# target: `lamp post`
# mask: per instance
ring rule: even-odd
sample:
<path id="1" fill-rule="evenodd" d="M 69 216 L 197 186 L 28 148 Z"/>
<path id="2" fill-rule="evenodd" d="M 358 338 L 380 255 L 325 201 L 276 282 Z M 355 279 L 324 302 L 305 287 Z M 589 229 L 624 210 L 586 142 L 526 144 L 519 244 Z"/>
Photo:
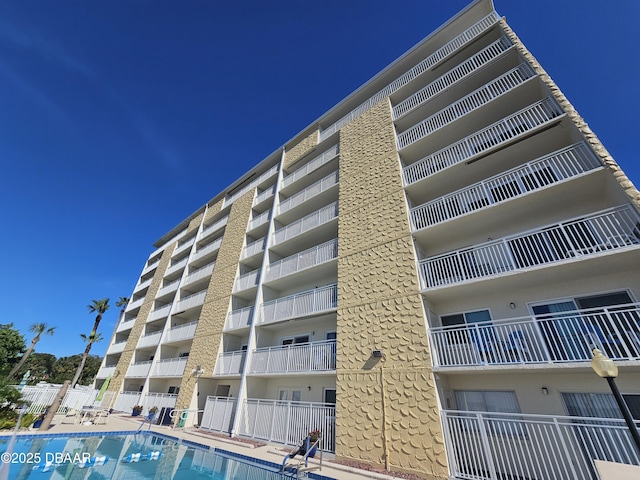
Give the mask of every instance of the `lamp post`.
<path id="1" fill-rule="evenodd" d="M 618 369 L 613 360 L 609 358 L 597 348 L 593 350 L 593 357 L 591 361 L 591 366 L 597 375 L 606 379 L 622 414 L 625 420 L 634 442 L 639 453 L 640 453 L 640 435 L 627 405 L 618 389 L 614 379 L 618 376 Z"/>

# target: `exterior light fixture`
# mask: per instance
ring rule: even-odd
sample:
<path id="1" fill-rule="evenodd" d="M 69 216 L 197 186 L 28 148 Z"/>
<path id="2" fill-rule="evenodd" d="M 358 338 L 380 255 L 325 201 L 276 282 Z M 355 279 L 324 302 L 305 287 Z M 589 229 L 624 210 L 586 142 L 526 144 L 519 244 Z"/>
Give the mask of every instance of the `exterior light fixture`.
<path id="1" fill-rule="evenodd" d="M 383 356 L 383 352 L 380 350 L 373 350 L 372 352 L 372 356 L 375 358 L 382 358 Z"/>
<path id="2" fill-rule="evenodd" d="M 599 349 L 595 348 L 593 351 L 593 357 L 591 361 L 591 366 L 595 373 L 602 378 L 606 379 L 621 412 L 625 420 L 630 433 L 639 453 L 640 451 L 640 435 L 627 405 L 619 391 L 614 379 L 618 376 L 618 369 L 613 360 L 602 353 Z"/>

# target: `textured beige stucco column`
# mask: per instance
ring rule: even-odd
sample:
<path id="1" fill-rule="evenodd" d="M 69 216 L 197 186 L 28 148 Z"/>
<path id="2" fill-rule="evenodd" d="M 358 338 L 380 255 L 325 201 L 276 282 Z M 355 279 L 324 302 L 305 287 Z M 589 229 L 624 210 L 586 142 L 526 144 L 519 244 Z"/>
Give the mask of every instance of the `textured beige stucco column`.
<path id="1" fill-rule="evenodd" d="M 404 193 L 402 185 L 389 102 L 384 100 L 340 131 L 339 229 L 337 334 L 338 338 L 336 428 L 336 455 L 340 458 L 348 458 L 419 474 L 430 479 L 448 479 L 448 470 L 426 330 L 423 305 L 421 300 Z M 383 360 L 372 357 L 372 350 L 380 350 L 385 354 Z"/>
<path id="2" fill-rule="evenodd" d="M 239 261 L 244 244 L 244 239 L 256 189 L 252 189 L 233 203 L 231 209 L 218 255 L 208 288 L 185 369 L 176 404 L 176 409 L 186 409 L 190 408 L 198 378 L 192 374 L 198 365 L 202 367 L 207 377 L 212 377 L 230 301 Z"/>

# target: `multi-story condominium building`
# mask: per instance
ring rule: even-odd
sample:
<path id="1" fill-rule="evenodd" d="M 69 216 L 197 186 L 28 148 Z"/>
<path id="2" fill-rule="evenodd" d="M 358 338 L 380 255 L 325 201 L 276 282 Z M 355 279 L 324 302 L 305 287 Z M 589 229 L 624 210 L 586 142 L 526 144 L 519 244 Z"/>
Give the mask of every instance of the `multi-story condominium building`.
<path id="1" fill-rule="evenodd" d="M 163 236 L 146 262 L 106 354 L 96 386 L 110 378 L 109 389 L 118 393 L 114 408 L 127 412 L 134 404 L 175 409 L 174 423 L 197 424 L 203 429 L 286 444 L 297 443 L 311 428 L 322 430 L 324 448 L 335 455 L 435 478 L 594 479 L 593 457 L 638 465 L 640 459 L 605 381 L 590 371 L 591 350 L 596 346 L 620 365 L 619 386 L 637 417 L 640 409 L 640 194 L 566 98 L 488 0 L 477 0 Z"/>

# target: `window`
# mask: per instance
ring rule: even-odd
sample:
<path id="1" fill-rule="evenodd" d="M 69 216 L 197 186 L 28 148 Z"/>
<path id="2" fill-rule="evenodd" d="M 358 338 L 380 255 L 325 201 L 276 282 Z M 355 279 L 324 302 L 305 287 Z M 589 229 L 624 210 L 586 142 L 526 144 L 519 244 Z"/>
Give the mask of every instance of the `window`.
<path id="1" fill-rule="evenodd" d="M 482 322 L 491 321 L 491 316 L 489 310 L 481 310 L 475 311 L 441 316 L 441 322 L 442 326 L 448 326 L 470 324 Z"/>
<path id="2" fill-rule="evenodd" d="M 324 403 L 336 405 L 336 389 L 326 388 L 324 390 Z"/>
<path id="3" fill-rule="evenodd" d="M 461 410 L 485 412 L 516 413 L 521 413 L 520 408 L 514 391 L 472 391 L 458 390 L 454 392 L 457 407 Z"/>
<path id="4" fill-rule="evenodd" d="M 282 401 L 286 401 L 290 398 L 292 402 L 297 402 L 301 401 L 301 390 L 298 390 L 286 388 L 283 388 L 279 390 L 278 400 Z"/>
<path id="5" fill-rule="evenodd" d="M 285 346 L 289 345 L 300 344 L 304 344 L 309 343 L 309 335 L 298 335 L 300 336 L 287 337 L 282 339 L 281 341 L 281 345 Z"/>

